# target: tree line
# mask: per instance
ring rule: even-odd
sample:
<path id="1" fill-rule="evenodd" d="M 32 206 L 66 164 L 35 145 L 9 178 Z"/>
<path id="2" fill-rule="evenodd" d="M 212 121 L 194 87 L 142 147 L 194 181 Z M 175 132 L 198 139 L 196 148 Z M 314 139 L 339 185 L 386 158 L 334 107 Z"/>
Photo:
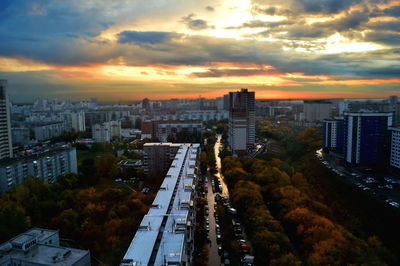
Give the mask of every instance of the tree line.
<path id="1" fill-rule="evenodd" d="M 60 230 L 60 238 L 70 239 L 69 245 L 79 248 L 89 249 L 92 254 L 106 265 L 117 265 L 128 247 L 143 217 L 147 212 L 153 200 L 153 196 L 113 186 L 113 180 L 118 173 L 115 157 L 107 153 L 94 165 L 92 161 L 83 164 L 78 175 L 70 173 L 58 178 L 56 184 L 47 184 L 42 179 L 30 177 L 25 179 L 22 184 L 18 186 L 12 192 L 0 194 L 0 241 L 5 241 L 33 227 L 39 227 Z"/>

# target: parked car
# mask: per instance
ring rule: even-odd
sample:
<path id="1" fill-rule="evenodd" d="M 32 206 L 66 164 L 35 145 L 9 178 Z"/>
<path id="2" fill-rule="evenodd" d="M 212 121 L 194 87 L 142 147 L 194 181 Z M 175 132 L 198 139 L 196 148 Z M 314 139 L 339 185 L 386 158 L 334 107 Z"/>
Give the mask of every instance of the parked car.
<path id="1" fill-rule="evenodd" d="M 218 246 L 218 254 L 221 255 L 222 253 L 222 247 L 220 246 Z"/>

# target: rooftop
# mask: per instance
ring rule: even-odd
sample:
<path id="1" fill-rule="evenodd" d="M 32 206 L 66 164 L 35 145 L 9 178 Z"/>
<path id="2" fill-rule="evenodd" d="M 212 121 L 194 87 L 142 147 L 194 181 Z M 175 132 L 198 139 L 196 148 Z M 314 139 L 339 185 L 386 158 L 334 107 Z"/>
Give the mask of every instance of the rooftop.
<path id="1" fill-rule="evenodd" d="M 26 252 L 19 250 L 13 249 L 7 252 L 5 251 L 1 251 L 0 262 L 1 265 L 4 265 L 15 260 L 29 262 L 29 264 L 48 265 L 72 265 L 80 260 L 85 256 L 89 254 L 89 250 L 81 250 L 69 248 L 41 244 L 37 244 L 27 251 Z"/>
<path id="2" fill-rule="evenodd" d="M 0 161 L 0 167 L 5 167 L 16 162 L 23 161 L 23 160 L 28 161 L 30 161 L 41 158 L 45 156 L 51 156 L 60 152 L 65 151 L 74 150 L 75 148 L 68 145 L 61 145 L 63 146 L 50 147 L 44 150 L 30 154 L 17 157 L 13 158 L 5 158 L 1 160 Z"/>
<path id="3" fill-rule="evenodd" d="M 197 155 L 198 144 L 172 144 L 180 146 L 159 190 L 148 213 L 143 219 L 124 257 L 124 261 L 130 261 L 138 265 L 147 265 L 153 256 L 154 261 L 154 265 L 162 265 L 164 261 L 169 262 L 182 262 L 183 250 L 185 240 L 185 232 L 188 225 L 188 220 L 189 208 L 194 204 L 191 201 L 191 196 L 194 189 L 194 168 L 189 167 L 193 163 L 195 158 L 189 160 L 189 155 L 195 152 Z M 173 143 L 146 143 L 149 145 L 156 145 L 171 144 Z M 192 172 L 193 176 L 187 174 Z"/>

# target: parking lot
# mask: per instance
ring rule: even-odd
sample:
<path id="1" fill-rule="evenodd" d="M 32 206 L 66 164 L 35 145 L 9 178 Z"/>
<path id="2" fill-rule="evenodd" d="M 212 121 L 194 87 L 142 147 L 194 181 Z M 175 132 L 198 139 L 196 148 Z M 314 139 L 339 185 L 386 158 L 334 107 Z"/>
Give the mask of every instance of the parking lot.
<path id="1" fill-rule="evenodd" d="M 335 163 L 334 160 L 323 154 L 321 150 L 316 151 L 316 157 L 329 169 L 337 174 L 342 177 L 345 178 L 357 186 L 362 190 L 368 193 L 370 193 L 386 201 L 390 205 L 397 208 L 400 208 L 400 181 L 397 177 L 392 175 L 388 173 L 381 173 L 375 172 L 371 169 L 367 168 L 355 168 L 347 169 L 344 167 Z"/>

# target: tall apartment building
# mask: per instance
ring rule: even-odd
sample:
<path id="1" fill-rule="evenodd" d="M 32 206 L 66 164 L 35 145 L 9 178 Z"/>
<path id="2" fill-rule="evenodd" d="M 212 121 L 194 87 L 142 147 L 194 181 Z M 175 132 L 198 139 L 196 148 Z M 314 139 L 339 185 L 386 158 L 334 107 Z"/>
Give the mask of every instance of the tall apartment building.
<path id="1" fill-rule="evenodd" d="M 392 127 L 390 128 L 389 128 L 391 132 L 391 143 L 390 162 L 390 166 L 395 168 L 400 169 L 400 127 Z"/>
<path id="2" fill-rule="evenodd" d="M 229 92 L 229 141 L 230 147 L 234 155 L 238 156 L 245 155 L 254 147 L 255 139 L 255 92 L 250 92 L 246 89 L 241 89 L 241 91 L 233 92 Z"/>
<path id="3" fill-rule="evenodd" d="M 12 140 L 10 118 L 10 112 L 8 95 L 7 88 L 7 80 L 0 80 L 0 160 L 4 158 L 13 157 Z"/>
<path id="4" fill-rule="evenodd" d="M 196 226 L 196 195 L 195 186 L 197 182 L 197 171 L 200 151 L 199 144 L 179 144 L 179 147 L 175 155 L 172 163 L 154 200 L 148 213 L 144 216 L 134 237 L 120 264 L 122 266 L 149 265 L 193 265 L 194 243 L 194 237 Z"/>
<path id="5" fill-rule="evenodd" d="M 13 145 L 25 145 L 29 144 L 30 140 L 30 132 L 28 128 L 22 127 L 18 127 L 14 128 L 13 126 L 12 131 L 12 139 Z"/>
<path id="6" fill-rule="evenodd" d="M 35 123 L 31 124 L 33 130 L 35 135 L 35 139 L 39 141 L 47 140 L 61 135 L 62 133 L 70 131 L 69 130 L 66 121 L 62 121 L 64 122 L 60 122 L 40 123 Z"/>
<path id="7" fill-rule="evenodd" d="M 61 117 L 67 122 L 69 131 L 73 130 L 76 131 L 86 131 L 85 118 L 85 113 L 84 111 L 80 111 L 78 112 L 71 112 L 63 113 L 62 112 Z"/>
<path id="8" fill-rule="evenodd" d="M 385 165 L 389 161 L 390 145 L 390 134 L 388 127 L 392 126 L 393 114 L 389 113 L 358 112 L 356 113 L 344 113 L 345 126 L 344 135 L 344 159 L 348 164 L 371 165 Z"/>
<path id="9" fill-rule="evenodd" d="M 330 150 L 338 152 L 342 152 L 343 151 L 344 141 L 344 118 L 340 117 L 341 118 L 337 118 L 329 120 L 324 120 L 323 125 L 323 140 L 322 138 L 323 149 L 326 150 L 330 151 Z"/>
<path id="10" fill-rule="evenodd" d="M 317 122 L 325 120 L 323 119 L 327 119 L 331 118 L 332 114 L 332 109 L 333 105 L 330 101 L 324 100 L 307 100 L 309 101 L 304 101 L 304 119 L 308 122 Z"/>
<path id="11" fill-rule="evenodd" d="M 152 138 L 157 137 L 161 141 L 166 141 L 171 134 L 175 134 L 184 131 L 188 132 L 190 134 L 201 134 L 202 123 L 201 121 L 181 120 L 151 120 L 149 121 L 143 121 L 141 129 L 142 129 L 142 138 Z"/>
<path id="12" fill-rule="evenodd" d="M 96 124 L 92 126 L 92 138 L 97 142 L 109 142 L 114 139 L 120 139 L 121 135 L 121 122 L 119 121 L 111 121 L 109 122 L 105 122 L 101 124 Z"/>
<path id="13" fill-rule="evenodd" d="M 0 265 L 14 265 L 35 266 L 39 265 L 46 266 L 54 265 L 55 266 L 67 265 L 76 266 L 91 266 L 90 253 L 88 250 L 83 250 L 66 247 L 61 247 L 59 243 L 59 233 L 58 231 L 39 228 L 33 228 L 21 234 L 6 242 L 0 245 Z"/>
<path id="14" fill-rule="evenodd" d="M 160 143 L 144 143 L 143 149 L 145 154 L 144 159 L 144 171 L 146 175 L 151 176 L 159 174 L 164 174 L 170 167 L 171 163 L 175 156 L 177 151 L 181 145 L 176 143 Z"/>
<path id="15" fill-rule="evenodd" d="M 48 183 L 52 183 L 56 182 L 58 176 L 64 175 L 68 172 L 77 173 L 77 164 L 76 149 L 66 145 L 60 147 L 52 148 L 43 152 L 24 156 L 17 158 L 7 158 L 0 160 L 0 193 L 6 192 L 13 187 L 22 183 L 22 182 L 26 177 L 31 176 L 41 178 Z"/>

